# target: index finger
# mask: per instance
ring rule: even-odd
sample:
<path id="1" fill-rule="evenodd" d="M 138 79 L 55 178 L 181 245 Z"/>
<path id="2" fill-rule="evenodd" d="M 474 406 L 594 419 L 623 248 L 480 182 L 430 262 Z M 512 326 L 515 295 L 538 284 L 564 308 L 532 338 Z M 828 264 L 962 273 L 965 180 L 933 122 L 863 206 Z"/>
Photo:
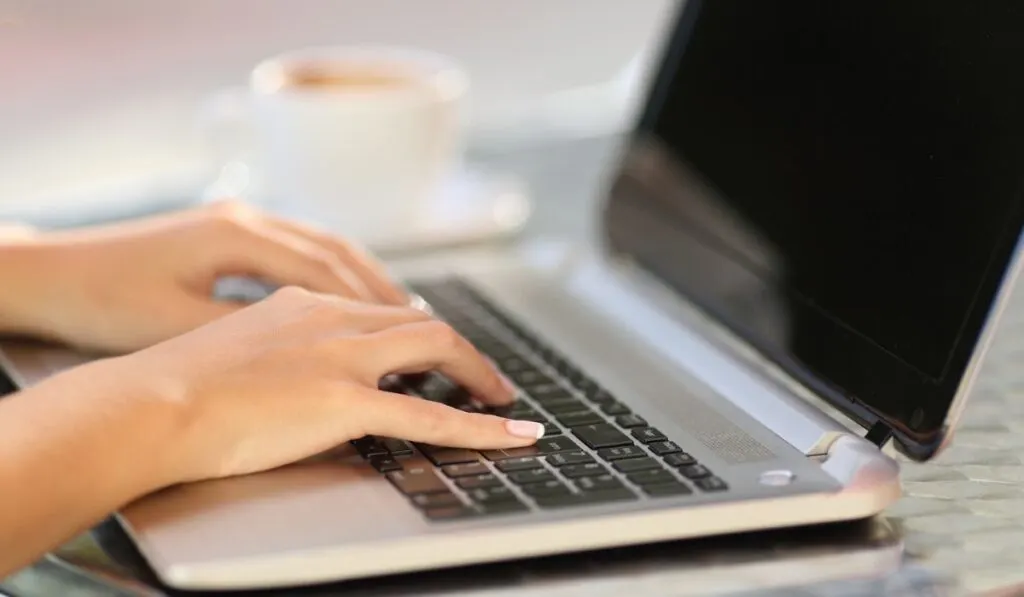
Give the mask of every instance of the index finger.
<path id="1" fill-rule="evenodd" d="M 499 372 L 491 362 L 448 325 L 436 320 L 393 327 L 364 337 L 371 344 L 365 355 L 365 360 L 376 380 L 388 374 L 417 373 L 436 370 L 467 389 L 476 398 L 485 404 L 502 405 L 511 403 L 515 397 L 515 389 Z"/>

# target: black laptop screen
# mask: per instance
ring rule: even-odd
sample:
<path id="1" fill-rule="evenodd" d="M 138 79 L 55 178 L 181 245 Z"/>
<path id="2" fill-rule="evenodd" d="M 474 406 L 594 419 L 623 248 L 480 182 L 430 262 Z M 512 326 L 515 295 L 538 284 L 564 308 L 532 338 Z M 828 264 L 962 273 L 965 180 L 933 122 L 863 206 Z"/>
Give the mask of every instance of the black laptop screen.
<path id="1" fill-rule="evenodd" d="M 825 2 L 814 0 L 691 0 L 683 10 L 653 87 L 650 101 L 613 189 L 606 225 L 613 246 L 726 322 L 748 340 L 869 422 L 881 416 L 903 432 L 911 443 L 934 443 L 1021 232 L 1024 185 L 1024 3 L 1014 0 L 971 2 L 944 0 Z"/>

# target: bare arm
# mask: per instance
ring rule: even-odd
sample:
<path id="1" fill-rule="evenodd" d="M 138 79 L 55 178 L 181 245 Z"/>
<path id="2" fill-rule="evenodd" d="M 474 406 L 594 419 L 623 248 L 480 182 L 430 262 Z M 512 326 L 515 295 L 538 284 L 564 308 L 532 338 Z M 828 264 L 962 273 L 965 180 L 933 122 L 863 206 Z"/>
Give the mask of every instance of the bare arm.
<path id="1" fill-rule="evenodd" d="M 29 390 L 0 401 L 0 577 L 29 562 L 131 500 L 167 485 L 262 471 L 297 461 L 367 435 L 398 437 L 418 442 L 481 449 L 518 447 L 532 444 L 544 433 L 542 424 L 480 414 L 377 389 L 379 380 L 389 374 L 439 371 L 463 385 L 479 400 L 495 405 L 508 404 L 515 394 L 491 363 L 446 325 L 417 309 L 370 304 L 289 288 L 268 299 L 185 334 L 130 355 L 92 363 L 63 374 Z"/>
<path id="2" fill-rule="evenodd" d="M 30 563 L 43 553 L 99 521 L 125 503 L 160 486 L 159 474 L 164 468 L 157 460 L 168 451 L 173 415 L 157 401 L 128 396 L 114 379 L 105 379 L 101 371 L 88 368 L 63 374 L 37 387 L 0 400 L 0 512 L 0 576 Z"/>

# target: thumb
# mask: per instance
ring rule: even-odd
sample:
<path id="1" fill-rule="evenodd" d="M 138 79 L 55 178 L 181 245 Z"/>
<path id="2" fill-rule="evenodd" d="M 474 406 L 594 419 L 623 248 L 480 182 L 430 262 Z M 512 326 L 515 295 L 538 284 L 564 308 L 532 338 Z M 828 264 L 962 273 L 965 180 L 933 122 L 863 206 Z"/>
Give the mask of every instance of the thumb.
<path id="1" fill-rule="evenodd" d="M 465 412 L 449 406 L 399 394 L 379 391 L 368 391 L 366 396 L 358 405 L 357 417 L 361 423 L 360 427 L 365 434 L 399 438 L 411 441 L 443 446 L 477 449 L 498 449 L 532 445 L 543 436 L 544 425 L 530 421 L 513 420 L 491 415 Z"/>

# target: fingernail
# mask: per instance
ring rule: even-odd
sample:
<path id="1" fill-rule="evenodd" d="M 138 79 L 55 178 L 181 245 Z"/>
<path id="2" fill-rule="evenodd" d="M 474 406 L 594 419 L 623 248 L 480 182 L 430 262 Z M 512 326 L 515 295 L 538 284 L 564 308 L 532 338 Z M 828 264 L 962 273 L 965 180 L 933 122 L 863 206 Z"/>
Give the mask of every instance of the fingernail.
<path id="1" fill-rule="evenodd" d="M 514 396 L 518 394 L 518 389 L 508 378 L 503 375 L 499 373 L 499 378 L 503 386 L 510 394 Z"/>
<path id="2" fill-rule="evenodd" d="M 516 420 L 509 420 L 504 424 L 509 434 L 518 437 L 534 439 L 541 439 L 544 435 L 544 427 L 542 424 L 530 421 Z"/>

